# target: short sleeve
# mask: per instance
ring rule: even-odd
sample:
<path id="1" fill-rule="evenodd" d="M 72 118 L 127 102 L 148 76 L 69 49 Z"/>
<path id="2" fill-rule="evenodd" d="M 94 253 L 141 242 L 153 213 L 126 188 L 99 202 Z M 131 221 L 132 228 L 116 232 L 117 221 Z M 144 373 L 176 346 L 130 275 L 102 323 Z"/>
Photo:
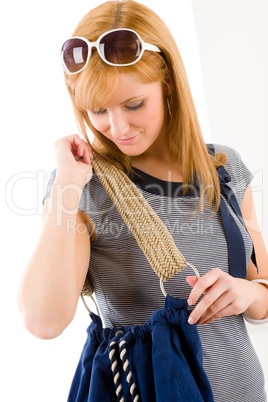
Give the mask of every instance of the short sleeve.
<path id="1" fill-rule="evenodd" d="M 225 166 L 226 170 L 227 170 L 231 177 L 231 181 L 229 184 L 236 196 L 238 202 L 241 208 L 242 202 L 246 191 L 254 176 L 243 161 L 239 153 L 234 149 L 230 147 L 222 145 L 214 145 L 216 153 L 221 152 L 226 154 L 227 158 L 227 162 Z"/>
<path id="2" fill-rule="evenodd" d="M 57 169 L 56 169 L 54 170 L 53 170 L 51 174 L 48 182 L 46 187 L 46 191 L 43 198 L 42 204 L 44 205 L 45 199 L 50 197 L 51 195 L 53 185 L 56 175 Z"/>
<path id="3" fill-rule="evenodd" d="M 79 202 L 78 208 L 86 213 L 94 223 L 95 228 L 101 228 L 103 223 L 103 217 L 107 211 L 114 207 L 114 205 L 103 188 L 96 174 L 94 172 L 92 178 L 84 187 Z M 45 200 L 45 199 L 51 197 L 52 190 L 56 175 L 57 169 L 52 171 L 49 179 L 43 199 L 43 205 Z M 96 230 L 96 235 L 98 234 Z"/>
<path id="4" fill-rule="evenodd" d="M 78 208 L 83 211 L 91 218 L 94 214 L 96 209 L 95 207 L 95 203 L 93 202 L 92 195 L 92 184 L 93 183 L 89 182 L 84 186 L 82 194 L 80 199 Z"/>
<path id="5" fill-rule="evenodd" d="M 88 182 L 83 189 L 83 190 L 80 201 L 79 202 L 79 208 L 88 214 L 90 214 L 90 212 L 92 208 L 92 201 L 90 195 L 90 182 Z M 49 180 L 47 184 L 45 193 L 43 199 L 43 205 L 45 200 L 45 199 L 51 197 L 52 189 L 55 179 L 57 171 L 57 169 L 56 169 L 51 172 L 51 174 Z"/>
<path id="6" fill-rule="evenodd" d="M 106 223 L 105 218 L 108 212 L 115 209 L 115 207 L 110 198 L 104 189 L 95 172 L 93 172 L 93 175 L 90 181 L 86 183 L 83 189 L 79 204 L 79 209 L 85 212 L 90 218 L 94 225 L 96 234 L 96 241 L 99 235 Z"/>

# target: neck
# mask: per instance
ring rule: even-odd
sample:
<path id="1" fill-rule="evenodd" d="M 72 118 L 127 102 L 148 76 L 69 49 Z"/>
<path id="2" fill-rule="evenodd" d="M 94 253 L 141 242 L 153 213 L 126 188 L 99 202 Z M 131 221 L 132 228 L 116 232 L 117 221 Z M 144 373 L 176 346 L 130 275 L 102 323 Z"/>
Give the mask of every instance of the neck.
<path id="1" fill-rule="evenodd" d="M 167 141 L 166 135 L 159 135 L 159 136 L 152 146 L 148 149 L 143 154 L 136 156 L 134 156 L 130 157 L 130 161 L 133 166 L 135 166 L 136 162 L 137 164 L 148 163 L 149 161 L 161 164 L 168 164 L 176 162 L 174 158 L 171 154 L 168 144 L 168 139 Z"/>
<path id="2" fill-rule="evenodd" d="M 150 175 L 158 178 L 162 180 L 178 182 L 183 182 L 182 170 L 180 165 L 178 161 L 173 158 L 169 153 L 165 152 L 161 152 L 161 154 L 149 154 L 145 156 L 144 154 L 136 157 L 131 157 L 131 162 L 132 166 Z"/>

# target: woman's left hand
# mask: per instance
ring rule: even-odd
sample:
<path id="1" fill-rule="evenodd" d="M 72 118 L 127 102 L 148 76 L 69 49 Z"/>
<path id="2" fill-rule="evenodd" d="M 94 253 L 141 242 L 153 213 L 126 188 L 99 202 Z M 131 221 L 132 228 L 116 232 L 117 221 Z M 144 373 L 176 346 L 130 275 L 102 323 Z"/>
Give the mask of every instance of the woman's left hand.
<path id="1" fill-rule="evenodd" d="M 198 280 L 197 280 L 196 276 L 188 276 L 187 279 L 188 284 L 193 287 L 193 288 L 188 299 L 188 305 L 194 305 L 203 293 L 203 297 L 195 307 L 191 313 L 188 320 L 190 324 L 198 323 L 199 324 L 206 324 L 226 316 L 240 314 L 246 311 L 250 305 L 254 302 L 256 289 L 254 288 L 254 284 L 247 280 L 233 277 L 218 268 L 215 268 L 210 271 Z"/>

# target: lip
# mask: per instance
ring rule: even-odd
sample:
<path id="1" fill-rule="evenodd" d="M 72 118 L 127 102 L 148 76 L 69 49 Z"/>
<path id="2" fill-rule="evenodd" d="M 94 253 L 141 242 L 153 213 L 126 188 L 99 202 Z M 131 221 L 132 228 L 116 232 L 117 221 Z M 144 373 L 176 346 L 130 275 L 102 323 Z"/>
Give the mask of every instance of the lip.
<path id="1" fill-rule="evenodd" d="M 136 136 L 126 139 L 118 139 L 117 142 L 122 145 L 129 145 L 133 143 L 138 136 L 139 134 L 136 135 Z"/>

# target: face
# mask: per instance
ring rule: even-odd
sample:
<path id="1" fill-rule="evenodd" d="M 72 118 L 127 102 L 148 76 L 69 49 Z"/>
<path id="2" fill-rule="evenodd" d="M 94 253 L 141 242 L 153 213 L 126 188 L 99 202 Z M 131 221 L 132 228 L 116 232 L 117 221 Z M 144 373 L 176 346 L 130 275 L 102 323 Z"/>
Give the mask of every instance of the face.
<path id="1" fill-rule="evenodd" d="M 118 86 L 113 99 L 109 105 L 105 106 L 99 110 L 89 111 L 89 117 L 94 128 L 100 132 L 109 139 L 126 155 L 135 157 L 145 153 L 160 152 L 166 143 L 166 132 L 164 128 L 165 112 L 162 87 L 160 82 L 148 83 L 144 83 L 134 76 L 129 74 L 120 74 Z"/>

